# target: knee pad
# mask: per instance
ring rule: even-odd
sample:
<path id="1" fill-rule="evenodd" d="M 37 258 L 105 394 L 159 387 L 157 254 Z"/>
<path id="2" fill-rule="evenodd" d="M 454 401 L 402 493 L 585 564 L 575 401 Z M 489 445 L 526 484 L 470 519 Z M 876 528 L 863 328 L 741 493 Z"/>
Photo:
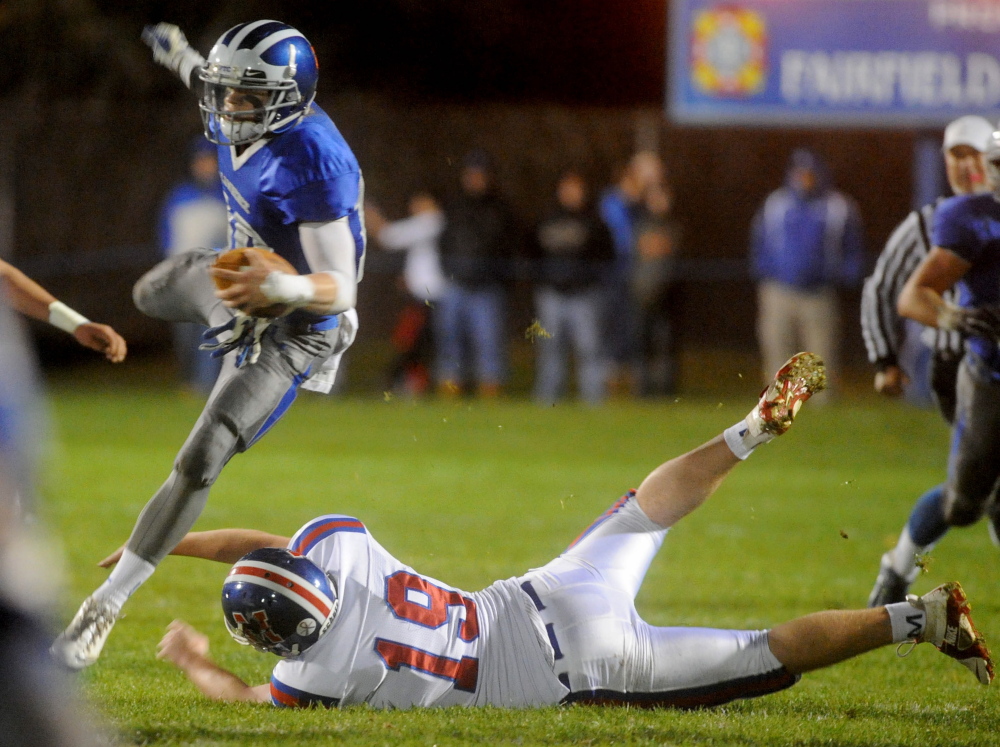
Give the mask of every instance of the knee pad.
<path id="1" fill-rule="evenodd" d="M 209 487 L 214 483 L 224 466 L 235 452 L 237 440 L 237 435 L 228 425 L 220 421 L 215 421 L 201 427 L 191 435 L 179 453 L 175 463 L 175 469 L 185 480 L 197 487 Z"/>

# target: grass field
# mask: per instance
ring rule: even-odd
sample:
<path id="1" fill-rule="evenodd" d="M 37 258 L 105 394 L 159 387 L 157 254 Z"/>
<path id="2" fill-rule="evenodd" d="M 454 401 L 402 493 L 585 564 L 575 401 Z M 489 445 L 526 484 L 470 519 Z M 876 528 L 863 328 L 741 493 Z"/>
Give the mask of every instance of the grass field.
<path id="1" fill-rule="evenodd" d="M 420 403 L 304 396 L 279 426 L 248 454 L 236 457 L 217 484 L 197 528 L 247 526 L 290 534 L 310 518 L 330 511 L 357 515 L 384 546 L 418 570 L 470 591 L 547 562 L 626 489 L 636 486 L 654 465 L 711 437 L 743 416 L 754 400 L 752 390 L 740 398 L 707 397 L 653 404 L 614 404 L 596 411 L 569 405 L 542 409 L 523 403 Z M 509 712 L 494 709 L 393 712 L 354 708 L 331 712 L 213 704 L 201 699 L 178 671 L 154 658 L 156 643 L 170 619 L 182 617 L 210 635 L 215 658 L 253 684 L 266 681 L 272 660 L 232 643 L 222 624 L 218 601 L 225 566 L 193 559 L 168 557 L 151 580 L 131 599 L 98 664 L 80 675 L 81 687 L 122 743 L 215 745 L 436 744 L 988 745 L 1000 740 L 1000 709 L 996 687 L 982 688 L 965 668 L 923 645 L 902 661 L 891 647 L 812 675 L 784 693 L 695 713 L 581 707 Z M 865 400 L 805 409 L 792 431 L 739 466 L 714 498 L 670 533 L 637 601 L 644 618 L 656 624 L 763 627 L 818 609 L 864 606 L 882 552 L 891 545 L 915 497 L 943 477 L 947 432 L 934 413 Z M 56 385 L 51 399 L 58 445 L 44 484 L 51 526 L 62 539 L 69 566 L 63 619 L 107 574 L 94 563 L 123 542 L 142 506 L 161 481 L 201 406 L 169 389 L 82 389 Z M 1000 602 L 996 594 L 996 552 L 983 525 L 952 533 L 936 551 L 918 592 L 953 578 L 963 580 L 983 634 L 1000 642 Z"/>

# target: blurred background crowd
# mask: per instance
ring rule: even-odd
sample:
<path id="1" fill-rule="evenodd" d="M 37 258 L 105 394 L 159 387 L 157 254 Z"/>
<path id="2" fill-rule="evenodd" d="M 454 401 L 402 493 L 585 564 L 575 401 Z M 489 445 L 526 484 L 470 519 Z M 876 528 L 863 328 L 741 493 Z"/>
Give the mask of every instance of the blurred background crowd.
<path id="1" fill-rule="evenodd" d="M 670 396 L 697 389 L 726 363 L 726 376 L 756 376 L 792 347 L 817 346 L 844 375 L 865 364 L 863 344 L 855 320 L 861 280 L 893 226 L 914 202 L 911 174 L 915 144 L 937 130 L 694 128 L 674 124 L 663 114 L 666 2 L 646 0 L 615 9 L 598 4 L 485 2 L 474 11 L 458 1 L 427 4 L 382 0 L 339 10 L 336 20 L 320 9 L 291 9 L 281 18 L 306 32 L 322 61 L 318 101 L 333 117 L 357 155 L 365 175 L 370 248 L 358 303 L 363 329 L 348 359 L 341 386 L 356 394 L 530 396 L 545 404 L 568 395 L 594 404 L 609 397 Z M 176 377 L 200 391 L 214 373 L 192 350 L 197 330 L 169 328 L 136 312 L 129 296 L 133 281 L 165 254 L 193 244 L 218 245 L 219 188 L 208 164 L 213 154 L 199 143 L 196 102 L 166 72 L 155 67 L 137 36 L 143 22 L 176 21 L 203 53 L 231 22 L 276 14 L 266 2 L 139 4 L 127 8 L 85 0 L 5 4 L 0 23 L 5 49 L 27 49 L 2 70 L 6 108 L 19 114 L 0 123 L 0 253 L 68 303 L 112 324 L 129 340 L 133 367 L 177 353 Z M 768 235 L 765 201 L 782 187 L 793 202 L 770 209 L 799 210 L 803 222 L 794 238 Z M 59 332 L 33 324 L 43 364 L 61 364 L 80 353 L 59 344 Z M 809 225 L 808 205 L 837 203 L 826 219 Z M 834 233 L 839 243 L 834 262 L 817 254 Z M 789 266 L 785 239 L 806 242 Z"/>

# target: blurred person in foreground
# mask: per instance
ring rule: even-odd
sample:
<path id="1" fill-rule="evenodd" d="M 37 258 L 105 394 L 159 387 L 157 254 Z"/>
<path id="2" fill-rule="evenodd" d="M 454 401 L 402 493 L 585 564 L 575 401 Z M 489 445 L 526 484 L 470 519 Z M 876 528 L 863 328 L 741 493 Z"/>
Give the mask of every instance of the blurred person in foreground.
<path id="1" fill-rule="evenodd" d="M 795 684 L 802 674 L 893 643 L 930 643 L 968 668 L 982 685 L 993 680 L 993 664 L 985 643 L 973 625 L 966 596 L 957 582 L 947 583 L 922 596 L 876 609 L 824 611 L 758 631 L 652 626 L 640 618 L 633 601 L 669 529 L 705 502 L 731 471 L 761 445 L 788 431 L 801 404 L 825 384 L 822 364 L 815 355 L 800 352 L 783 366 L 747 417 L 699 447 L 659 466 L 594 522 L 559 557 L 543 566 L 470 594 L 420 574 L 391 556 L 356 518 L 330 514 L 309 522 L 291 538 L 254 530 L 226 529 L 189 534 L 174 552 L 234 564 L 223 585 L 222 604 L 226 626 L 237 641 L 280 656 L 268 684 L 249 685 L 208 658 L 208 638 L 176 620 L 160 643 L 158 656 L 178 666 L 203 694 L 215 700 L 265 702 L 287 707 L 368 705 L 378 708 L 453 706 L 540 707 L 568 703 L 685 708 L 709 706 L 780 691 Z"/>
<path id="2" fill-rule="evenodd" d="M 216 147 L 200 134 L 190 147 L 187 178 L 173 187 L 164 200 L 161 210 L 158 237 L 163 257 L 170 257 L 200 247 L 220 247 L 225 245 L 228 227 L 227 215 L 218 168 Z M 206 326 L 194 323 L 179 322 L 173 324 L 175 354 L 183 381 L 194 391 L 207 395 L 211 390 L 218 376 L 221 360 L 212 357 L 209 351 L 199 349 Z"/>
<path id="3" fill-rule="evenodd" d="M 836 387 L 840 371 L 840 290 L 857 286 L 863 276 L 864 252 L 862 223 L 856 202 L 832 187 L 827 167 L 816 153 L 806 148 L 798 148 L 790 156 L 785 185 L 771 193 L 753 218 L 750 239 L 750 249 L 753 273 L 758 283 L 758 311 L 757 330 L 765 377 L 789 355 L 802 347 L 819 352 L 827 362 L 832 387 Z"/>
<path id="4" fill-rule="evenodd" d="M 987 513 L 989 535 L 1000 547 L 1000 346 L 1000 137 L 986 119 L 969 116 L 955 121 L 946 128 L 944 142 L 947 171 L 955 196 L 936 204 L 925 218 L 932 218 L 929 249 L 911 251 L 910 271 L 897 297 L 898 313 L 936 330 L 948 353 L 964 341 L 964 352 L 957 367 L 948 358 L 938 359 L 934 377 L 944 416 L 953 426 L 946 484 L 929 489 L 916 503 L 895 547 L 882 556 L 880 571 L 868 602 L 873 605 L 902 599 L 919 574 L 918 562 L 951 528 L 971 525 Z M 896 382 L 891 381 L 883 382 L 883 391 Z"/>
<path id="5" fill-rule="evenodd" d="M 61 747 L 101 744 L 92 725 L 82 710 L 70 682 L 48 655 L 50 617 L 58 580 L 59 558 L 35 517 L 35 478 L 45 433 L 43 407 L 34 353 L 22 326 L 11 309 L 48 322 L 74 336 L 79 343 L 105 354 L 114 363 L 125 358 L 126 343 L 112 328 L 87 321 L 8 263 L 0 261 L 0 667 L 4 675 L 0 684 L 0 743 L 14 747 L 46 745 Z"/>
<path id="6" fill-rule="evenodd" d="M 573 348 L 577 377 L 577 391 L 580 399 L 589 404 L 599 404 L 606 396 L 607 364 L 604 353 L 602 279 L 606 277 L 614 259 L 614 252 L 609 232 L 600 217 L 590 204 L 587 183 L 579 171 L 569 170 L 560 175 L 556 188 L 556 206 L 536 227 L 530 245 L 534 268 L 536 314 L 544 332 L 534 338 L 537 355 L 534 397 L 538 403 L 551 404 L 565 394 L 570 344 Z"/>
<path id="7" fill-rule="evenodd" d="M 215 266 L 219 251 L 204 246 L 167 258 L 137 280 L 132 298 L 143 313 L 167 321 L 206 324 L 206 345 L 224 359 L 219 378 L 165 479 L 138 517 L 120 564 L 84 602 L 50 651 L 65 666 L 78 670 L 96 662 L 125 602 L 154 572 L 157 565 L 194 525 L 207 502 L 212 486 L 228 462 L 258 442 L 291 408 L 300 388 L 326 393 L 332 388 L 341 358 L 353 342 L 359 325 L 355 306 L 364 264 L 363 181 L 358 161 L 331 119 L 314 102 L 318 80 L 318 62 L 311 44 L 298 30 L 277 21 L 262 20 L 236 25 L 219 38 L 206 59 L 189 45 L 178 27 L 164 23 L 144 29 L 142 38 L 151 48 L 154 60 L 178 75 L 183 83 L 198 90 L 206 139 L 217 145 L 218 163 L 229 213 L 228 249 L 256 248 L 241 255 L 249 262 L 238 269 Z"/>
<path id="8" fill-rule="evenodd" d="M 478 396 L 493 398 L 500 394 L 508 373 L 506 327 L 509 286 L 513 278 L 513 262 L 521 243 L 510 205 L 496 190 L 494 160 L 483 150 L 474 150 L 464 158 L 461 166 L 459 195 L 446 204 L 444 229 L 440 239 L 442 269 L 448 281 L 435 313 L 438 357 L 437 378 L 439 392 L 447 397 L 460 393 L 466 380 L 472 378 Z"/>
<path id="9" fill-rule="evenodd" d="M 401 311 L 392 334 L 392 343 L 398 353 L 390 366 L 389 382 L 391 390 L 414 396 L 424 394 L 430 384 L 434 349 L 433 331 L 435 308 L 448 285 L 441 268 L 439 242 L 444 226 L 444 214 L 434 196 L 428 191 L 417 191 L 409 200 L 409 217 L 389 222 L 375 206 L 366 206 L 366 222 L 370 235 L 375 236 L 379 246 L 388 251 L 406 253 L 402 280 L 409 295 L 409 302 Z"/>

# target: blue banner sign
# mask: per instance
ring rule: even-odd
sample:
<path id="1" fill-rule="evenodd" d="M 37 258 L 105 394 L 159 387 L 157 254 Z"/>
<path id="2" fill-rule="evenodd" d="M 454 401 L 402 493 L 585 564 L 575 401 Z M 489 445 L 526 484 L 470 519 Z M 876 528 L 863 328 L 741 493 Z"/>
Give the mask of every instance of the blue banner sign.
<path id="1" fill-rule="evenodd" d="M 961 114 L 977 113 L 995 121 L 1000 115 L 1000 0 L 671 0 L 671 25 L 668 112 L 680 124 L 887 127 L 942 126 Z"/>

